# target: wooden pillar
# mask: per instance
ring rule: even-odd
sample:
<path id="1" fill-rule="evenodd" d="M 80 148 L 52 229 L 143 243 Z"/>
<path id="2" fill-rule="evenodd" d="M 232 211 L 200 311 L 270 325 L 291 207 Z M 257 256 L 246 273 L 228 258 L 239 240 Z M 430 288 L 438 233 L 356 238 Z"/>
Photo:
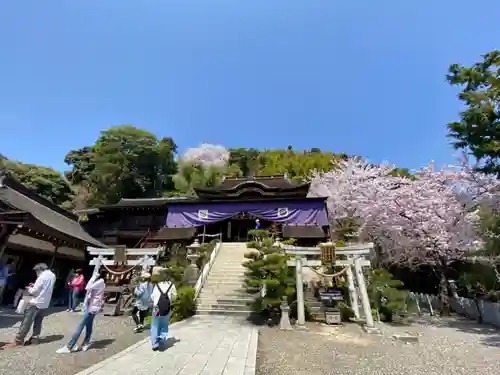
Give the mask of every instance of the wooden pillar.
<path id="1" fill-rule="evenodd" d="M 9 225 L 3 224 L 1 229 L 0 232 L 0 262 L 5 252 L 10 236 L 16 234 L 17 231 L 20 226 L 16 227 Z"/>
<path id="2" fill-rule="evenodd" d="M 53 255 L 51 261 L 50 265 L 49 266 L 49 267 L 52 271 L 53 265 L 54 267 L 55 260 L 57 253 L 58 250 L 60 246 L 56 245 L 54 249 Z"/>

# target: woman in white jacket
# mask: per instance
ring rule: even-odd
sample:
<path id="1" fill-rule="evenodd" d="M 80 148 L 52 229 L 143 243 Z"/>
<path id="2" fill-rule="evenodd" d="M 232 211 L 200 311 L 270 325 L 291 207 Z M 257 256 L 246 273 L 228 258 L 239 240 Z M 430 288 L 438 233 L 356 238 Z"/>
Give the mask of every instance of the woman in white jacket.
<path id="1" fill-rule="evenodd" d="M 101 270 L 98 274 L 94 274 L 87 284 L 85 298 L 83 303 L 84 309 L 84 313 L 83 318 L 68 344 L 55 352 L 59 354 L 72 352 L 84 328 L 85 330 L 85 337 L 80 350 L 85 351 L 89 349 L 93 328 L 93 324 L 95 316 L 102 311 L 104 304 L 105 276 L 105 271 Z"/>

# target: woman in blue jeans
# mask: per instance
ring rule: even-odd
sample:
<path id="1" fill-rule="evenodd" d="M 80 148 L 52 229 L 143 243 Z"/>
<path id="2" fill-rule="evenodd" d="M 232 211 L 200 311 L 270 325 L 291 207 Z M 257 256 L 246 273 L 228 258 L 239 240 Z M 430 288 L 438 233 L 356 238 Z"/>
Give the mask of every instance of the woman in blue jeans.
<path id="1" fill-rule="evenodd" d="M 94 320 L 96 315 L 101 312 L 104 304 L 105 275 L 105 271 L 101 271 L 97 274 L 94 274 L 87 284 L 86 291 L 86 295 L 84 301 L 84 314 L 82 319 L 75 332 L 67 345 L 66 345 L 55 352 L 60 354 L 65 353 L 71 353 L 75 347 L 76 344 L 84 329 L 85 329 L 85 335 L 83 343 L 80 349 L 83 351 L 89 350 L 92 333 Z"/>
<path id="2" fill-rule="evenodd" d="M 162 345 L 164 345 L 168 337 L 169 326 L 169 322 L 171 314 L 171 310 L 166 314 L 161 314 L 159 306 L 159 302 L 162 295 L 167 295 L 171 303 L 174 300 L 177 294 L 176 288 L 173 282 L 167 281 L 166 269 L 161 267 L 154 267 L 152 274 L 152 281 L 154 284 L 151 296 L 153 307 L 152 319 L 150 329 L 150 337 L 152 348 L 155 351 L 160 349 Z"/>

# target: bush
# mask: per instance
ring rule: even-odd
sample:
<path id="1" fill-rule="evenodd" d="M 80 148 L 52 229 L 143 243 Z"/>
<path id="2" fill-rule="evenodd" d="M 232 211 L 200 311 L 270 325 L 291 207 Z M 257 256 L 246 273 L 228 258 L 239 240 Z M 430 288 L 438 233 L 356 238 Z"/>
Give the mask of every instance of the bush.
<path id="1" fill-rule="evenodd" d="M 196 310 L 195 297 L 195 289 L 190 286 L 181 286 L 178 291 L 177 296 L 172 303 L 172 313 L 170 321 L 171 323 L 183 320 L 190 317 L 194 315 Z"/>
<path id="2" fill-rule="evenodd" d="M 341 320 L 344 322 L 349 322 L 355 316 L 353 311 L 351 307 L 344 302 L 340 302 L 338 305 L 339 311 L 340 309 Z"/>

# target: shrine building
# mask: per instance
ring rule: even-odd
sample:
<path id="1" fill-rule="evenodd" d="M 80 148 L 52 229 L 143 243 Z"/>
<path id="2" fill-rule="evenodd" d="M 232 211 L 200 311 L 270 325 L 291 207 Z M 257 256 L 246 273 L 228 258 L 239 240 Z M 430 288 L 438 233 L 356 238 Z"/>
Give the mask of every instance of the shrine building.
<path id="1" fill-rule="evenodd" d="M 45 262 L 56 274 L 56 284 L 54 292 L 53 302 L 64 301 L 66 297 L 66 279 L 71 268 L 83 268 L 86 263 L 86 247 L 104 248 L 107 246 L 89 235 L 80 224 L 77 216 L 61 208 L 27 188 L 16 180 L 0 172 L 0 263 L 8 266 L 11 275 L 8 279 L 6 289 L 0 297 L 0 304 L 12 304 L 17 288 L 22 287 L 35 280 L 35 275 L 32 269 L 36 263 Z"/>
<path id="2" fill-rule="evenodd" d="M 89 233 L 102 242 L 108 245 L 123 245 L 130 248 L 153 247 L 170 242 L 189 242 L 196 236 L 203 233 L 207 235 L 221 233 L 223 242 L 242 242 L 250 240 L 249 231 L 258 228 L 269 230 L 282 238 L 294 238 L 304 245 L 315 245 L 328 237 L 329 226 L 326 208 L 326 198 L 312 198 L 307 196 L 311 183 L 294 181 L 281 174 L 273 176 L 244 178 L 226 178 L 216 187 L 204 189 L 195 189 L 196 197 L 182 197 L 139 199 L 121 199 L 117 204 L 98 207 L 77 212 Z"/>

